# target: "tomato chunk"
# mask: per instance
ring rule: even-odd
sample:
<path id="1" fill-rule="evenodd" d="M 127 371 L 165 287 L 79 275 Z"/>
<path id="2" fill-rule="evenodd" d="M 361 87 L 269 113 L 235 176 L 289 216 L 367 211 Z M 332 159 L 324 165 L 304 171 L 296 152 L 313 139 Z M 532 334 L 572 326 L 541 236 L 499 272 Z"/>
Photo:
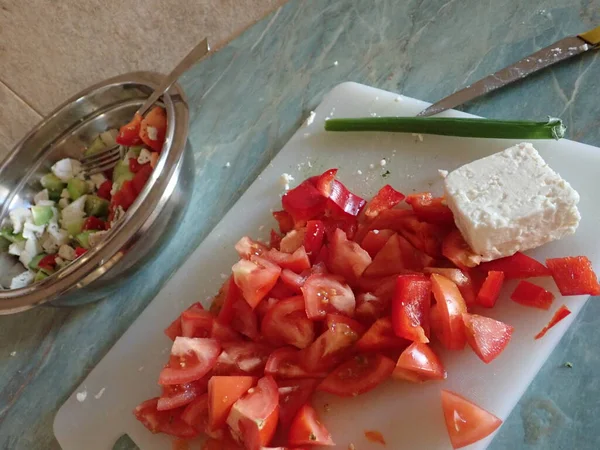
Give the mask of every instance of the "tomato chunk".
<path id="1" fill-rule="evenodd" d="M 380 354 L 360 354 L 341 365 L 332 372 L 318 385 L 317 390 L 331 393 L 340 396 L 354 396 L 362 394 L 373 389 L 391 376 L 395 366 L 394 361 Z"/>
<path id="2" fill-rule="evenodd" d="M 257 376 L 262 375 L 269 357 L 273 349 L 272 347 L 261 343 L 242 341 L 235 341 L 231 342 L 222 342 L 222 351 L 217 360 L 212 373 L 216 375 L 248 375 Z"/>
<path id="3" fill-rule="evenodd" d="M 401 379 L 413 382 L 421 382 L 431 380 L 441 380 L 445 379 L 447 375 L 443 365 L 439 358 L 431 348 L 426 343 L 414 342 L 403 351 L 398 360 L 392 375 L 395 379 Z"/>
<path id="4" fill-rule="evenodd" d="M 441 327 L 441 333 L 438 337 L 443 345 L 450 350 L 459 350 L 463 349 L 466 343 L 466 339 L 462 314 L 467 312 L 466 305 L 458 288 L 452 281 L 438 274 L 431 274 L 432 289 L 435 299 Z"/>
<path id="5" fill-rule="evenodd" d="M 118 134 L 116 138 L 116 143 L 125 146 L 132 146 L 140 144 L 141 140 L 139 134 L 142 121 L 142 117 L 140 114 L 136 113 L 131 121 L 127 124 L 121 127 Z"/>
<path id="6" fill-rule="evenodd" d="M 382 317 L 375 322 L 365 333 L 356 345 L 357 350 L 364 352 L 368 352 L 390 350 L 402 350 L 409 345 L 409 341 L 395 335 L 390 317 Z"/>
<path id="7" fill-rule="evenodd" d="M 369 230 L 360 244 L 362 248 L 368 252 L 371 258 L 375 258 L 377 254 L 384 246 L 387 242 L 390 237 L 396 233 L 392 230 Z"/>
<path id="8" fill-rule="evenodd" d="M 431 282 L 428 280 L 420 280 L 409 277 L 399 276 L 397 281 L 395 295 L 392 302 L 392 323 L 395 335 L 408 340 L 425 343 L 429 342 L 428 336 L 429 332 L 429 318 L 431 302 Z"/>
<path id="9" fill-rule="evenodd" d="M 244 445 L 247 450 L 259 450 L 270 442 L 275 432 L 279 415 L 279 396 L 278 387 L 272 377 L 267 376 L 260 379 L 256 385 L 235 402 L 228 416 L 227 421 L 233 435 L 237 437 Z"/>
<path id="10" fill-rule="evenodd" d="M 530 257 L 520 252 L 518 252 L 511 256 L 483 263 L 479 266 L 481 270 L 488 271 L 498 271 L 503 272 L 506 280 L 513 279 L 550 276 L 551 274 L 550 270 L 541 263 Z"/>
<path id="11" fill-rule="evenodd" d="M 487 364 L 494 360 L 501 353 L 502 353 L 510 341 L 514 328 L 509 325 L 491 318 L 478 315 L 465 313 L 462 317 L 465 325 L 467 341 L 471 347 L 480 359 Z"/>
<path id="12" fill-rule="evenodd" d="M 452 262 L 459 268 L 467 268 L 474 267 L 480 264 L 482 257 L 474 253 L 466 242 L 458 229 L 454 229 L 444 238 L 442 246 L 442 254 Z"/>
<path id="13" fill-rule="evenodd" d="M 261 327 L 263 336 L 267 338 L 270 342 L 277 344 L 287 344 L 292 345 L 298 348 L 305 348 L 313 342 L 315 337 L 314 324 L 306 315 L 304 298 L 301 296 L 298 296 L 280 301 L 268 311 L 263 319 Z"/>
<path id="14" fill-rule="evenodd" d="M 512 300 L 520 304 L 545 310 L 549 310 L 554 299 L 554 295 L 550 292 L 539 286 L 526 280 L 521 280 L 511 295 Z"/>
<path id="15" fill-rule="evenodd" d="M 309 269 L 311 265 L 310 260 L 305 250 L 304 246 L 301 246 L 290 254 L 275 249 L 271 249 L 264 254 L 264 258 L 278 265 L 283 269 L 288 269 L 296 273 L 300 273 L 305 270 Z"/>
<path id="16" fill-rule="evenodd" d="M 383 186 L 368 204 L 365 210 L 365 216 L 370 219 L 375 218 L 381 211 L 391 209 L 405 199 L 405 195 L 397 191 L 391 186 L 387 185 Z"/>
<path id="17" fill-rule="evenodd" d="M 208 373 L 215 364 L 218 356 L 221 350 L 220 344 L 214 339 L 188 338 L 184 337 L 176 337 L 172 347 L 170 359 L 168 365 L 161 372 L 159 376 L 159 384 L 164 385 L 180 384 L 189 383 L 198 380 Z"/>
<path id="18" fill-rule="evenodd" d="M 489 308 L 493 308 L 500 294 L 504 279 L 504 273 L 496 271 L 489 271 L 485 280 L 477 296 L 476 301 L 479 305 Z"/>
<path id="19" fill-rule="evenodd" d="M 302 227 L 290 231 L 281 239 L 280 244 L 280 251 L 286 253 L 293 253 L 301 247 L 304 243 L 306 232 L 306 228 Z"/>
<path id="20" fill-rule="evenodd" d="M 233 404 L 253 386 L 256 382 L 255 377 L 245 376 L 214 376 L 210 378 L 208 385 L 208 428 L 212 430 L 218 430 L 224 426 Z"/>
<path id="21" fill-rule="evenodd" d="M 306 312 L 309 319 L 314 320 L 324 319 L 328 312 L 339 312 L 351 316 L 354 314 L 355 306 L 355 298 L 352 289 L 340 278 L 335 276 L 315 273 L 308 277 L 301 289 L 304 297 Z"/>
<path id="22" fill-rule="evenodd" d="M 378 277 L 396 274 L 406 271 L 417 271 L 422 270 L 424 266 L 428 265 L 433 261 L 432 258 L 415 248 L 403 237 L 396 234 L 393 234 L 377 254 L 372 263 L 364 270 L 364 275 L 370 277 Z"/>
<path id="23" fill-rule="evenodd" d="M 535 337 L 536 340 L 542 338 L 549 330 L 566 317 L 572 313 L 565 305 L 561 305 L 561 306 L 556 312 L 552 318 L 549 322 Z"/>
<path id="24" fill-rule="evenodd" d="M 597 277 L 592 268 L 590 260 L 584 256 L 575 256 L 577 257 L 554 258 L 546 260 L 546 263 L 558 288 L 562 295 L 600 295 L 600 285 L 598 282 Z"/>
<path id="25" fill-rule="evenodd" d="M 300 409 L 294 418 L 290 427 L 289 442 L 290 446 L 316 446 L 320 445 L 327 446 L 335 446 L 330 434 L 323 424 L 319 420 L 315 410 L 309 404 L 305 404 Z"/>
<path id="26" fill-rule="evenodd" d="M 194 399 L 194 400 L 186 406 L 181 415 L 182 420 L 200 432 L 204 432 L 208 424 L 208 394 L 206 393 Z"/>
<path id="27" fill-rule="evenodd" d="M 256 256 L 260 256 L 268 250 L 266 246 L 259 242 L 252 240 L 247 236 L 243 236 L 235 245 L 235 249 L 239 256 L 244 259 L 250 259 L 252 255 Z"/>
<path id="28" fill-rule="evenodd" d="M 208 378 L 204 377 L 203 379 L 190 383 L 178 385 L 170 385 L 162 386 L 162 393 L 157 404 L 157 410 L 161 411 L 178 408 L 186 405 L 191 402 L 197 397 L 205 393 L 207 389 Z"/>
<path id="29" fill-rule="evenodd" d="M 272 213 L 273 217 L 277 220 L 279 226 L 280 232 L 284 234 L 294 229 L 294 220 L 291 215 L 291 214 L 284 210 L 280 211 L 275 211 Z"/>
<path id="30" fill-rule="evenodd" d="M 318 377 L 323 377 L 327 374 L 322 373 L 310 372 L 304 368 L 301 361 L 303 355 L 298 349 L 291 347 L 282 347 L 272 352 L 266 364 L 265 373 L 279 379 L 293 379 Z"/>
<path id="31" fill-rule="evenodd" d="M 325 236 L 325 227 L 324 223 L 320 220 L 312 220 L 307 222 L 306 227 L 306 232 L 304 238 L 304 245 L 306 252 L 309 256 L 312 262 L 314 262 L 320 251 L 323 245 Z"/>
<path id="32" fill-rule="evenodd" d="M 181 323 L 182 337 L 199 338 L 207 338 L 211 337 L 214 317 L 209 311 L 204 310 L 200 303 L 198 303 L 193 305 L 181 314 Z"/>
<path id="33" fill-rule="evenodd" d="M 232 267 L 233 275 L 236 284 L 242 292 L 243 297 L 248 303 L 253 310 L 275 285 L 281 272 L 282 268 L 265 259 L 254 255 L 248 260 L 242 259 Z"/>
<path id="34" fill-rule="evenodd" d="M 278 381 L 279 393 L 279 420 L 283 428 L 287 430 L 300 408 L 309 401 L 319 382 L 317 379 L 297 379 L 295 380 L 282 380 Z"/>
<path id="35" fill-rule="evenodd" d="M 189 425 L 181 419 L 182 408 L 173 409 L 165 411 L 157 411 L 158 398 L 154 398 L 146 401 L 137 406 L 133 411 L 136 418 L 149 430 L 154 433 L 160 432 L 184 439 L 190 439 L 196 437 L 199 433 L 195 428 Z"/>
<path id="36" fill-rule="evenodd" d="M 343 276 L 349 280 L 354 280 L 359 278 L 371 263 L 371 258 L 367 252 L 356 243 L 347 239 L 346 234 L 341 229 L 337 228 L 329 245 L 329 261 L 328 266 L 333 273 Z"/>
<path id="37" fill-rule="evenodd" d="M 156 152 L 161 152 L 165 139 L 167 127 L 167 115 L 164 108 L 156 106 L 148 112 L 141 122 L 139 133 L 140 139 L 149 147 Z"/>
<path id="38" fill-rule="evenodd" d="M 442 405 L 446 426 L 450 439 L 452 445 L 454 449 L 461 448 L 476 442 L 486 437 L 495 431 L 502 424 L 502 420 L 456 393 L 446 390 L 441 390 Z"/>
<path id="39" fill-rule="evenodd" d="M 444 276 L 454 282 L 458 287 L 468 307 L 476 303 L 476 297 L 480 289 L 481 283 L 481 275 L 478 271 L 452 268 L 427 267 L 423 269 L 425 273 L 436 273 Z"/>
<path id="40" fill-rule="evenodd" d="M 412 208 L 419 220 L 430 223 L 448 226 L 454 225 L 454 219 L 453 214 L 446 204 L 444 199 L 441 197 L 434 198 L 432 194 L 428 192 L 412 194 L 406 197 L 406 201 Z"/>

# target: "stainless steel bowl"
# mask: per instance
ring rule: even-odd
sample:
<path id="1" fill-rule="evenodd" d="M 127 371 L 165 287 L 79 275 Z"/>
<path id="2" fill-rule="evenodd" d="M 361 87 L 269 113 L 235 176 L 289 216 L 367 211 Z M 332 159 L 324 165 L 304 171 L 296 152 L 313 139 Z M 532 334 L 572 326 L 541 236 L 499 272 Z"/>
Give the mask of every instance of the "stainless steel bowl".
<path id="1" fill-rule="evenodd" d="M 0 291 L 0 314 L 9 314 L 29 309 L 38 305 L 69 306 L 87 303 L 100 299 L 119 287 L 133 271 L 137 270 L 163 247 L 177 227 L 190 194 L 193 178 L 193 160 L 187 139 L 189 112 L 183 92 L 176 84 L 162 98 L 162 106 L 166 108 L 168 125 L 165 144 L 159 160 L 147 184 L 125 216 L 98 246 L 89 251 L 70 265 L 38 283 L 19 289 Z M 65 157 L 80 158 L 83 150 L 99 133 L 107 129 L 118 128 L 129 121 L 137 109 L 161 81 L 161 75 L 147 72 L 136 72 L 110 79 L 84 90 L 63 104 L 31 131 L 13 150 L 0 167 L 0 218 L 4 218 L 12 208 L 30 205 L 34 194 L 42 188 L 39 181 L 55 161 Z"/>

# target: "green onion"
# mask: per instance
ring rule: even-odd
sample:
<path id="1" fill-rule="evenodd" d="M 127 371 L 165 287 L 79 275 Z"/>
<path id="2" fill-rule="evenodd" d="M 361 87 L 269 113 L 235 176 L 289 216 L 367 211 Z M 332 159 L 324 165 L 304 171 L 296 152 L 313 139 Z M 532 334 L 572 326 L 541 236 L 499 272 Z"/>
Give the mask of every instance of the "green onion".
<path id="1" fill-rule="evenodd" d="M 325 131 L 373 131 L 396 132 L 482 138 L 523 139 L 559 139 L 564 137 L 566 129 L 561 120 L 556 118 L 550 118 L 545 122 L 495 120 L 491 119 L 410 117 L 371 117 L 367 118 L 348 118 L 330 119 L 325 122 Z"/>

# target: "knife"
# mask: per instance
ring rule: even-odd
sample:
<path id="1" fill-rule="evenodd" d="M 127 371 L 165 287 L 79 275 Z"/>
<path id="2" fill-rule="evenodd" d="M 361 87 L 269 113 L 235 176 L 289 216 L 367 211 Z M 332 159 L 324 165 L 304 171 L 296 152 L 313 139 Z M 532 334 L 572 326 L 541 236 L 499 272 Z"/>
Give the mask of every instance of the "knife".
<path id="1" fill-rule="evenodd" d="M 462 104 L 524 78 L 533 73 L 587 51 L 600 48 L 600 26 L 585 33 L 565 38 L 526 57 L 514 64 L 486 77 L 463 89 L 456 92 L 434 104 L 417 114 L 424 117 L 434 115 Z"/>

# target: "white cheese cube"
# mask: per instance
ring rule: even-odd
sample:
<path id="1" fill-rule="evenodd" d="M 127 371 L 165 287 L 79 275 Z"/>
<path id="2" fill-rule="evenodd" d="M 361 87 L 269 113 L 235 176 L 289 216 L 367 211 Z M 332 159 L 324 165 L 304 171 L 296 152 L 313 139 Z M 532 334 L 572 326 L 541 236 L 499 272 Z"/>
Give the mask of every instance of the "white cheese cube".
<path id="1" fill-rule="evenodd" d="M 107 179 L 102 173 L 97 173 L 99 174 L 94 174 L 90 176 L 90 179 L 93 183 L 96 189 L 99 189 L 100 187 Z"/>
<path id="2" fill-rule="evenodd" d="M 58 252 L 58 256 L 65 260 L 70 261 L 74 260 L 76 258 L 76 254 L 74 249 L 71 246 L 67 245 L 61 245 Z"/>
<path id="3" fill-rule="evenodd" d="M 137 159 L 137 162 L 142 165 L 150 162 L 151 160 L 151 152 L 145 148 L 141 150 L 139 155 Z"/>
<path id="4" fill-rule="evenodd" d="M 13 233 L 18 234 L 22 232 L 24 223 L 28 220 L 32 218 L 31 211 L 27 208 L 16 208 L 9 212 L 9 216 L 12 223 Z"/>
<path id="5" fill-rule="evenodd" d="M 43 189 L 36 194 L 33 199 L 34 199 L 34 204 L 39 205 L 41 201 L 48 201 L 49 199 L 49 194 L 47 189 Z"/>
<path id="6" fill-rule="evenodd" d="M 82 165 L 78 160 L 66 158 L 56 162 L 51 168 L 51 170 L 61 181 L 66 182 L 80 174 L 82 174 Z"/>
<path id="7" fill-rule="evenodd" d="M 445 196 L 448 205 L 453 212 L 456 224 L 473 251 L 481 255 L 483 262 L 512 255 L 518 251 L 525 251 L 574 233 L 580 221 L 580 216 L 577 206 L 579 195 L 570 185 L 548 166 L 531 144 L 522 143 L 504 151 L 467 164 L 448 174 L 444 181 Z"/>
<path id="8" fill-rule="evenodd" d="M 34 279 L 34 273 L 28 270 L 13 278 L 10 285 L 10 289 L 17 289 L 25 287 L 32 283 Z"/>

